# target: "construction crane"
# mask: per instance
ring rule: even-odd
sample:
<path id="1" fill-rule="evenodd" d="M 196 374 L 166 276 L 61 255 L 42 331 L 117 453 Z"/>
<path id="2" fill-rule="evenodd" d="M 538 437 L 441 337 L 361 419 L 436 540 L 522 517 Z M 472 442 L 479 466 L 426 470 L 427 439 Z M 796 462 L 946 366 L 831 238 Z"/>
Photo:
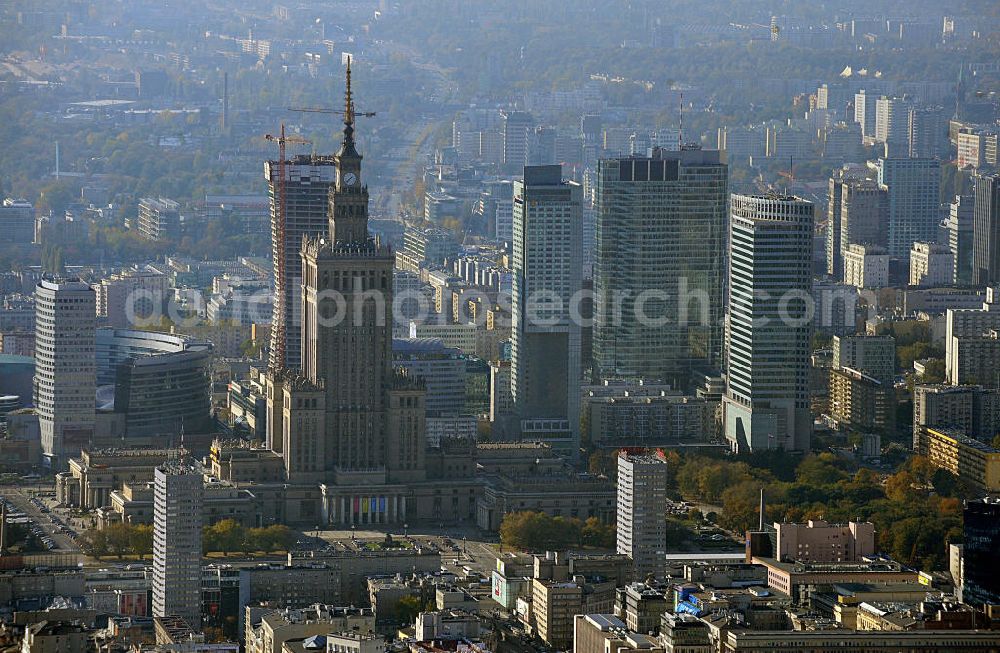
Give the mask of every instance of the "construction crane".
<path id="1" fill-rule="evenodd" d="M 278 166 L 278 196 L 276 206 L 276 241 L 279 245 L 279 251 L 275 252 L 275 286 L 277 291 L 275 299 L 276 312 L 278 318 L 272 327 L 273 331 L 272 337 L 271 366 L 276 370 L 283 370 L 285 366 L 286 349 L 285 344 L 286 329 L 285 318 L 286 268 L 285 262 L 287 197 L 286 192 L 286 162 L 286 144 L 310 145 L 311 141 L 292 135 L 286 135 L 284 123 L 281 123 L 279 136 L 268 134 L 264 136 L 265 140 L 278 144 L 279 151 Z"/>
<path id="2" fill-rule="evenodd" d="M 375 117 L 377 112 L 356 112 L 353 102 L 351 83 L 351 59 L 348 57 L 346 69 L 345 108 L 341 110 L 322 107 L 312 107 L 292 108 L 288 109 L 295 112 L 327 114 L 343 116 L 345 124 L 349 125 L 353 125 L 354 120 L 357 116 L 368 117 Z"/>
<path id="3" fill-rule="evenodd" d="M 347 112 L 343 110 L 330 109 L 321 107 L 302 107 L 298 108 L 289 108 L 289 110 L 295 112 L 328 114 L 344 116 Z M 356 117 L 375 117 L 377 112 L 356 112 L 352 115 Z"/>

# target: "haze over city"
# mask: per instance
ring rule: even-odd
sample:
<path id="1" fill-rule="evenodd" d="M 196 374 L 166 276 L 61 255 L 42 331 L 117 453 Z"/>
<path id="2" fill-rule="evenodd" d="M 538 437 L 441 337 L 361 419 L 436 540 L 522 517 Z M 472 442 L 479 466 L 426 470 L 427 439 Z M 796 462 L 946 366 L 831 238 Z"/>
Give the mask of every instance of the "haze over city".
<path id="1" fill-rule="evenodd" d="M 0 523 L 0 651 L 308 653 L 687 653 L 1000 651 L 1000 148 L 1000 5 L 993 0 L 604 0 L 210 0 L 6 0 L 0 3 Z"/>

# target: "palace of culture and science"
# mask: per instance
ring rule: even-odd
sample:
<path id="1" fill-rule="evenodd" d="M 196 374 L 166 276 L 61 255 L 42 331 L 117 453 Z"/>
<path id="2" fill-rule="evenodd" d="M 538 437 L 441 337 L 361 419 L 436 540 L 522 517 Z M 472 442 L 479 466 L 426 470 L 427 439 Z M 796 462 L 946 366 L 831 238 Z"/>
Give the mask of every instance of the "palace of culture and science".
<path id="1" fill-rule="evenodd" d="M 336 174 L 329 190 L 329 234 L 303 238 L 301 252 L 301 370 L 291 370 L 277 364 L 269 370 L 267 381 L 268 440 L 271 450 L 283 460 L 285 481 L 284 520 L 295 522 L 314 519 L 331 524 L 402 524 L 408 521 L 474 519 L 477 493 L 472 442 L 461 451 L 442 452 L 428 461 L 425 418 L 425 391 L 423 383 L 392 370 L 392 304 L 394 251 L 368 234 L 368 190 L 362 178 L 362 160 L 354 141 L 354 113 L 348 65 L 343 141 L 333 160 Z"/>

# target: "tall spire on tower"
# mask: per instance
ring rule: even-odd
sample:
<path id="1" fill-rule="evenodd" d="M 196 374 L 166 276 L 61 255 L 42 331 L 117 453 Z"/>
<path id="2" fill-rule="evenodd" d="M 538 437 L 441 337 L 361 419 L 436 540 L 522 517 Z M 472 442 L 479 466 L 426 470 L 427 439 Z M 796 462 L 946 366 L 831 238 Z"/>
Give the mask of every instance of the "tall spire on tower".
<path id="1" fill-rule="evenodd" d="M 342 146 L 337 156 L 358 156 L 355 146 L 353 134 L 354 134 L 355 111 L 352 93 L 351 68 L 351 57 L 348 55 L 346 70 L 345 105 L 344 114 L 344 136 Z"/>
<path id="2" fill-rule="evenodd" d="M 346 125 L 352 126 L 354 119 L 354 107 L 352 95 L 351 80 L 351 59 L 348 55 L 346 71 L 345 111 L 344 116 Z"/>

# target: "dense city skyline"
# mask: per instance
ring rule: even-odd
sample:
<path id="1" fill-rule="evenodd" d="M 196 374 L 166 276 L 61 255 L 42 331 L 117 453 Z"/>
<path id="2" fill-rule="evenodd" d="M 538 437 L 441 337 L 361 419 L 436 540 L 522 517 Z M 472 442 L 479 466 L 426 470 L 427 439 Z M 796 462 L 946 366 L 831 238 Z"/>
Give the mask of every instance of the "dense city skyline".
<path id="1" fill-rule="evenodd" d="M 0 12 L 0 351 L 0 646 L 21 651 L 328 653 L 540 653 L 817 651 L 1000 651 L 1000 586 L 991 565 L 1000 547 L 1000 11 L 988 0 L 811 2 L 648 0 L 389 0 L 175 3 L 152 1 L 11 0 Z"/>

